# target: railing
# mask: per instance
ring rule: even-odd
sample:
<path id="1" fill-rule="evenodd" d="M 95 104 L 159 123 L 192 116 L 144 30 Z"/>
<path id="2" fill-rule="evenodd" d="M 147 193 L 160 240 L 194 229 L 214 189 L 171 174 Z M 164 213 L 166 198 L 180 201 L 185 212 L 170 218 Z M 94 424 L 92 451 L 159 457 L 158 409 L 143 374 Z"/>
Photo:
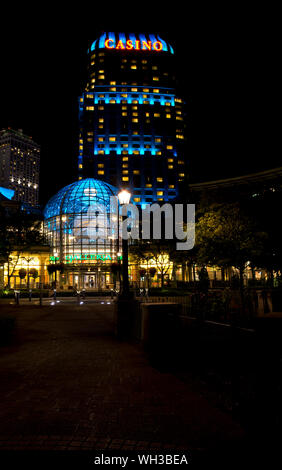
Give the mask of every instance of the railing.
<path id="1" fill-rule="evenodd" d="M 192 303 L 191 299 L 192 295 L 188 295 L 190 296 L 143 296 L 137 297 L 138 300 L 143 303 L 174 303 L 181 304 L 182 308 L 182 314 L 184 315 L 188 315 L 191 313 L 192 309 Z"/>

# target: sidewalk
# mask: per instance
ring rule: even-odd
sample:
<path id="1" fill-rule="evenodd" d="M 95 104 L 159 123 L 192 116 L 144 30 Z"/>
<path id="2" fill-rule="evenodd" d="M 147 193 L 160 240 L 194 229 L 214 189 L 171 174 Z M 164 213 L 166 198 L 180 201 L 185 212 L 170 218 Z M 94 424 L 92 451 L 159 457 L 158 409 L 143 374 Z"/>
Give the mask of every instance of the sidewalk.
<path id="1" fill-rule="evenodd" d="M 183 383 L 174 376 L 152 368 L 138 345 L 118 342 L 113 335 L 113 305 L 92 304 L 88 305 L 45 306 L 25 305 L 19 307 L 8 305 L 1 309 L 17 316 L 17 336 L 14 346 L 0 347 L 0 374 L 1 378 L 0 401 L 0 449 L 57 450 L 81 450 L 102 449 L 143 450 L 154 449 L 219 450 L 227 446 L 237 448 L 244 438 L 244 433 L 228 416 L 213 407 L 202 397 L 193 392 L 187 383 Z"/>

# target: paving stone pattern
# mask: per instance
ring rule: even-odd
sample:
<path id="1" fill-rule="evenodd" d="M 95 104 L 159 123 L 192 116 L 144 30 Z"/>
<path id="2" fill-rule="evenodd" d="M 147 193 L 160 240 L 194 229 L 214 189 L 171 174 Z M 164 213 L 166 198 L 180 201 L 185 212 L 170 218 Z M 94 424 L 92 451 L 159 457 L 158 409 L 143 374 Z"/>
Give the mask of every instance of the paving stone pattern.
<path id="1" fill-rule="evenodd" d="M 113 306 L 97 304 L 81 306 L 75 304 L 64 306 L 1 306 L 16 317 L 16 335 L 12 345 L 0 347 L 0 450 L 74 450 L 109 449 L 129 450 L 168 449 L 172 450 L 209 449 L 240 443 L 244 436 L 243 431 L 228 416 L 210 405 L 207 401 L 192 390 L 188 383 L 183 383 L 171 374 L 161 372 L 151 367 L 140 345 L 117 341 L 113 333 Z"/>

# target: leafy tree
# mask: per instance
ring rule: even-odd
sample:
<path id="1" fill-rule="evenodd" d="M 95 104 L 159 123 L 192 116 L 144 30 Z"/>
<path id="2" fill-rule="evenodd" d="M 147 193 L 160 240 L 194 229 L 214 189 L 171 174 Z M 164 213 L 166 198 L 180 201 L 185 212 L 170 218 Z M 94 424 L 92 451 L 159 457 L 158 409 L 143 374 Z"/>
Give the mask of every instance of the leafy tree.
<path id="1" fill-rule="evenodd" d="M 8 263 L 8 286 L 10 286 L 10 280 L 16 269 L 19 260 L 22 254 L 29 251 L 32 247 L 45 245 L 48 245 L 42 233 L 41 227 L 42 221 L 33 215 L 27 214 L 19 209 L 14 212 L 8 213 L 2 208 L 0 208 L 0 259 L 2 263 Z"/>
<path id="2" fill-rule="evenodd" d="M 169 240 L 153 240 L 149 242 L 145 241 L 139 241 L 137 244 L 130 246 L 130 253 L 133 259 L 139 264 L 147 264 L 147 272 L 149 268 L 149 263 L 153 261 L 156 267 L 156 270 L 160 273 L 161 279 L 161 287 L 164 288 L 164 280 L 167 273 L 169 272 L 171 259 L 170 258 L 170 254 L 174 251 L 175 243 Z"/>
<path id="3" fill-rule="evenodd" d="M 242 306 L 244 312 L 244 301 L 243 278 L 247 262 L 253 262 L 262 256 L 267 236 L 265 232 L 261 231 L 256 222 L 238 203 L 230 203 L 228 204 L 215 204 L 201 214 L 196 223 L 196 244 L 198 252 L 198 262 L 203 265 L 216 265 L 222 267 L 234 266 L 239 272 L 239 278 Z"/>

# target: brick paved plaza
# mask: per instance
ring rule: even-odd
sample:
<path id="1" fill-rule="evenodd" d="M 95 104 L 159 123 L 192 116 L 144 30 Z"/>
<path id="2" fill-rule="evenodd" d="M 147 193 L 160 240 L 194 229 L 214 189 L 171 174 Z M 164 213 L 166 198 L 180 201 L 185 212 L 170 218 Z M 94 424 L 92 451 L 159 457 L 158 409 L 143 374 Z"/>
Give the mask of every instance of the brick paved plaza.
<path id="1" fill-rule="evenodd" d="M 0 449 L 59 450 L 123 449 L 128 450 L 169 449 L 173 450 L 182 449 L 200 451 L 221 449 L 230 446 L 236 448 L 244 438 L 244 433 L 231 417 L 215 408 L 193 390 L 189 383 L 184 383 L 169 373 L 163 373 L 151 367 L 140 345 L 117 341 L 113 333 L 113 305 L 103 305 L 98 303 L 80 306 L 76 304 L 39 307 L 35 305 L 1 305 L 1 310 L 16 316 L 16 334 L 12 344 L 0 347 L 1 398 L 0 403 Z"/>

